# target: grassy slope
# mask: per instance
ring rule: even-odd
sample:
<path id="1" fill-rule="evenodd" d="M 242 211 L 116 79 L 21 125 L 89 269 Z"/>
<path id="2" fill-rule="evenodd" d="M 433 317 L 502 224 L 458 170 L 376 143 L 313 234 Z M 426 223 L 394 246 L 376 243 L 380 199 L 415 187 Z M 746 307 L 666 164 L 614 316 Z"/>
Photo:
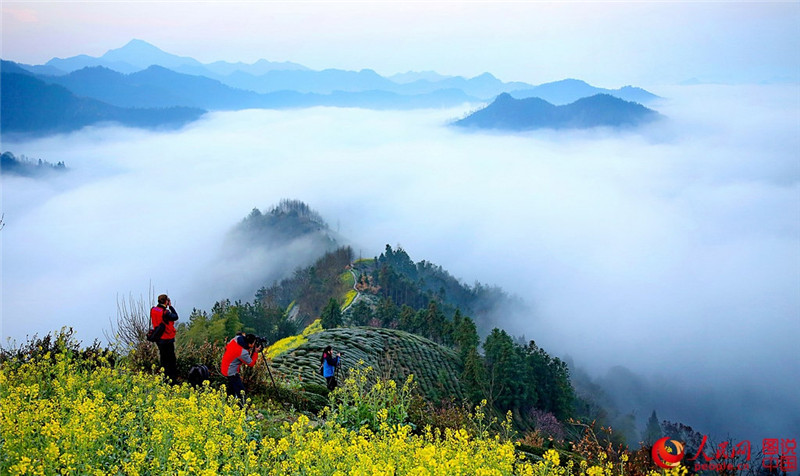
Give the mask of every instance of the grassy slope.
<path id="1" fill-rule="evenodd" d="M 342 361 L 342 371 L 357 366 L 362 359 L 365 365 L 372 366 L 376 376 L 395 380 L 399 385 L 412 373 L 421 390 L 429 397 L 434 399 L 438 396 L 452 396 L 458 399 L 463 398 L 463 391 L 458 380 L 461 370 L 461 366 L 454 351 L 419 336 L 398 330 L 362 327 L 332 329 L 308 336 L 308 342 L 291 351 L 275 357 L 272 363 L 273 369 L 289 377 L 300 376 L 305 381 L 324 384 L 324 380 L 319 374 L 320 357 L 325 346 L 330 345 L 337 351 L 346 353 Z"/>

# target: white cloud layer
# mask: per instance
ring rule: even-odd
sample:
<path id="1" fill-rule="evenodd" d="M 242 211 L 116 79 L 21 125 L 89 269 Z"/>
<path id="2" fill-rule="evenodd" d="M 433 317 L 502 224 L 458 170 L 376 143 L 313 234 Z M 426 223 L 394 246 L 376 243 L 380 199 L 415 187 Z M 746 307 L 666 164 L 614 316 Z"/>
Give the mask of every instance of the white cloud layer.
<path id="1" fill-rule="evenodd" d="M 117 296 L 146 294 L 150 282 L 157 292 L 169 292 L 182 316 L 230 295 L 232 274 L 212 275 L 226 232 L 254 208 L 266 209 L 284 197 L 304 200 L 353 243 L 357 255 L 377 256 L 386 244 L 401 244 L 414 259 L 436 262 L 466 282 L 494 283 L 524 298 L 535 309 L 531 316 L 509 316 L 508 330 L 534 340 L 555 355 L 568 355 L 596 374 L 616 364 L 689 386 L 713 389 L 716 383 L 739 389 L 716 396 L 744 407 L 739 428 L 756 428 L 755 416 L 772 415 L 771 429 L 788 432 L 798 421 L 788 413 L 800 403 L 794 388 L 800 369 L 796 350 L 800 320 L 800 133 L 800 96 L 796 85 L 749 87 L 704 86 L 655 91 L 668 98 L 657 108 L 669 119 L 641 132 L 543 131 L 517 135 L 470 133 L 445 126 L 466 109 L 391 112 L 322 108 L 304 110 L 213 113 L 182 131 L 153 133 L 117 128 L 91 128 L 77 133 L 20 143 L 5 141 L 3 149 L 52 162 L 64 161 L 72 171 L 60 178 L 44 181 L 3 176 L 3 209 L 7 226 L 2 232 L 2 336 L 19 339 L 70 325 L 87 341 L 100 336 L 115 316 Z M 248 271 L 235 263 L 244 283 Z"/>

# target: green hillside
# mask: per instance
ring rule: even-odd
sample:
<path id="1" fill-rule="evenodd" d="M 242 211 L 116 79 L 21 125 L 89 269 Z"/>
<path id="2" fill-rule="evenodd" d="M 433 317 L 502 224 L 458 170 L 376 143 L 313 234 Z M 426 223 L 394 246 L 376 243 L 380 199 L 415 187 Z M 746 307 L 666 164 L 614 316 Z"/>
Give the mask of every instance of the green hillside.
<path id="1" fill-rule="evenodd" d="M 398 330 L 380 328 L 356 327 L 331 329 L 308 336 L 308 341 L 295 349 L 275 357 L 272 362 L 274 370 L 288 377 L 298 376 L 307 381 L 324 384 L 324 379 L 318 372 L 322 351 L 329 344 L 335 351 L 344 353 L 342 360 L 342 372 L 361 363 L 374 369 L 373 375 L 402 382 L 412 373 L 421 391 L 434 401 L 449 397 L 464 398 L 464 392 L 458 379 L 463 369 L 455 351 L 423 337 Z"/>

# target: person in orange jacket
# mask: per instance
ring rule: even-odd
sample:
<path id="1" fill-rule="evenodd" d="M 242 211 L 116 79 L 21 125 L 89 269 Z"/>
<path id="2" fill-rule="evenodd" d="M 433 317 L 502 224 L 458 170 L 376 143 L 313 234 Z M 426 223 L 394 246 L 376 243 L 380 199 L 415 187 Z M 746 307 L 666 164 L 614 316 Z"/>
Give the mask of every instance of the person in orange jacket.
<path id="1" fill-rule="evenodd" d="M 165 374 L 172 384 L 177 384 L 177 362 L 174 345 L 176 332 L 174 324 L 178 319 L 178 315 L 171 303 L 170 299 L 166 294 L 162 294 L 157 297 L 158 304 L 152 308 L 150 312 L 151 324 L 154 329 L 160 324 L 164 322 L 164 331 L 156 343 L 159 350 L 160 360 L 161 365 L 164 369 Z"/>
<path id="2" fill-rule="evenodd" d="M 240 398 L 242 403 L 244 400 L 245 388 L 239 373 L 240 368 L 242 364 L 252 367 L 256 364 L 261 347 L 256 345 L 256 336 L 252 334 L 239 334 L 230 341 L 227 345 L 221 363 L 221 372 L 227 379 L 227 394 Z"/>

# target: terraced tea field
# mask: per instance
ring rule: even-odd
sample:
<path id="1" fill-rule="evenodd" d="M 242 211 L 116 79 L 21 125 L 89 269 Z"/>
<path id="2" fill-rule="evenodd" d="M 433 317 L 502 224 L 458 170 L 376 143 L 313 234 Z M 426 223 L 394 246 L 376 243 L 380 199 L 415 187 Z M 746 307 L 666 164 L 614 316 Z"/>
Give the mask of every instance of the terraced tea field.
<path id="1" fill-rule="evenodd" d="M 335 351 L 344 353 L 339 379 L 343 379 L 346 372 L 363 361 L 365 366 L 373 366 L 375 376 L 394 380 L 400 384 L 412 373 L 421 391 L 433 400 L 439 395 L 451 395 L 461 399 L 464 395 L 458 379 L 462 369 L 455 352 L 428 339 L 399 330 L 364 327 L 332 329 L 310 335 L 306 343 L 273 359 L 272 369 L 288 377 L 301 377 L 303 381 L 325 384 L 324 379 L 319 373 L 320 359 L 323 349 L 330 344 Z"/>

